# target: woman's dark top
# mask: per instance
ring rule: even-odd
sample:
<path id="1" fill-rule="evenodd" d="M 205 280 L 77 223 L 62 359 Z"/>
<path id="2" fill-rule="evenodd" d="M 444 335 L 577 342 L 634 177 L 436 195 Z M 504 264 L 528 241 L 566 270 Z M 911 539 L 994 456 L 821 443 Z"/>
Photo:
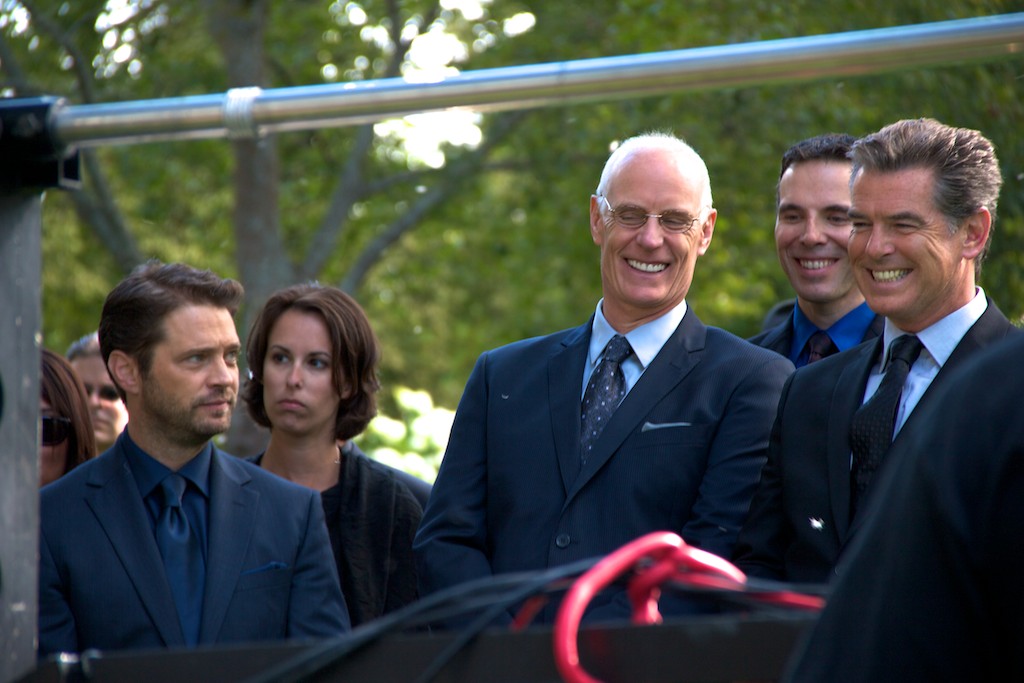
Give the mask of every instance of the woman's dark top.
<path id="1" fill-rule="evenodd" d="M 353 627 L 400 608 L 414 601 L 418 597 L 412 542 L 422 516 L 422 506 L 396 474 L 397 470 L 372 460 L 349 441 L 342 450 L 339 483 L 322 492 L 321 497 L 329 535 L 342 589 Z M 259 465 L 261 454 L 249 459 Z"/>

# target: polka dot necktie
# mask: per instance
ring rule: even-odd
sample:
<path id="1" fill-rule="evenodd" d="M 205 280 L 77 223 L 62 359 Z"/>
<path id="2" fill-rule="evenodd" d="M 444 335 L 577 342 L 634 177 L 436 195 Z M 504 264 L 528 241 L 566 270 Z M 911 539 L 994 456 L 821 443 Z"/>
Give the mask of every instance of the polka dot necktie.
<path id="1" fill-rule="evenodd" d="M 914 335 L 902 335 L 892 342 L 889 365 L 875 394 L 856 411 L 851 421 L 850 434 L 850 443 L 853 456 L 851 478 L 851 510 L 855 511 L 892 442 L 896 415 L 902 390 L 911 367 L 923 349 L 922 342 Z"/>
<path id="2" fill-rule="evenodd" d="M 598 437 L 626 393 L 626 382 L 620 365 L 633 351 L 624 336 L 617 335 L 610 340 L 605 348 L 603 358 L 593 373 L 586 389 L 581 407 L 581 461 L 586 462 Z"/>
<path id="3" fill-rule="evenodd" d="M 837 352 L 838 350 L 835 344 L 826 332 L 819 330 L 810 337 L 806 345 L 808 351 L 807 358 L 807 364 L 813 363 Z"/>

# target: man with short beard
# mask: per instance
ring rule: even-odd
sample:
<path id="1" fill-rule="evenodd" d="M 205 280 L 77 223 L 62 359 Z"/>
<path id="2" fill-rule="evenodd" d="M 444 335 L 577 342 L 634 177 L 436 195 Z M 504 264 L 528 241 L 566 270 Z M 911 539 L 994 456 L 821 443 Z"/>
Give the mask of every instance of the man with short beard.
<path id="1" fill-rule="evenodd" d="M 149 262 L 136 269 L 110 292 L 104 305 L 98 333 L 103 360 L 130 416 L 128 426 L 109 450 L 42 491 L 39 590 L 39 657 L 61 652 L 197 646 L 203 644 L 337 636 L 350 627 L 330 548 L 318 493 L 283 480 L 219 450 L 209 439 L 227 430 L 237 396 L 239 341 L 232 318 L 244 295 L 240 283 L 185 265 Z"/>

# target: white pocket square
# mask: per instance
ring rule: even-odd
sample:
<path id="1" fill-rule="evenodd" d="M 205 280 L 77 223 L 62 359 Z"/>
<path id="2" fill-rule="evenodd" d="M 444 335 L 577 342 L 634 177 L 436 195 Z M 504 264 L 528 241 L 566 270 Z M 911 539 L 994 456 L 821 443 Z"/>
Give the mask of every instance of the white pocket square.
<path id="1" fill-rule="evenodd" d="M 661 429 L 688 427 L 693 425 L 688 422 L 653 423 L 648 421 L 643 424 L 641 431 L 644 432 Z"/>

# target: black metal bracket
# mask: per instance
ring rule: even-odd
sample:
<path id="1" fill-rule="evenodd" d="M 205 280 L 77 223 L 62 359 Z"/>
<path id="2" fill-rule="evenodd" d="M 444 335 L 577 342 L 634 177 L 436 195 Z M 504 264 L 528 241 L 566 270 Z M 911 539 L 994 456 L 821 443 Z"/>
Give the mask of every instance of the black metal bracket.
<path id="1" fill-rule="evenodd" d="M 8 194 L 20 190 L 39 190 L 48 188 L 77 189 L 81 188 L 80 162 L 78 150 L 68 150 L 53 137 L 50 122 L 56 110 L 63 106 L 64 99 L 48 96 L 40 97 L 0 99 L 0 193 Z"/>

